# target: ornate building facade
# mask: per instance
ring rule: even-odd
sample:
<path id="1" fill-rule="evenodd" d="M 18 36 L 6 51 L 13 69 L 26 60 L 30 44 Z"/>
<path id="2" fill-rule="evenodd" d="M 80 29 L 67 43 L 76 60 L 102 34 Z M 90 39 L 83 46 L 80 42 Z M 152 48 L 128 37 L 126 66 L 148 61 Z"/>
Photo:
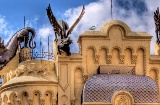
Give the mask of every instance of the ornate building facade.
<path id="1" fill-rule="evenodd" d="M 150 55 L 150 43 L 152 36 L 145 32 L 132 32 L 130 28 L 123 22 L 118 20 L 112 20 L 105 23 L 104 24 L 99 31 L 86 31 L 80 35 L 78 40 L 79 48 L 79 53 L 71 53 L 71 56 L 67 56 L 63 50 L 61 55 L 57 55 L 57 50 L 56 42 L 53 42 L 54 46 L 54 61 L 44 60 L 40 60 L 32 59 L 32 56 L 23 54 L 25 52 L 30 52 L 29 48 L 24 48 L 20 50 L 17 50 L 16 54 L 3 68 L 0 72 L 2 80 L 2 85 L 0 89 L 1 105 L 160 105 L 160 98 L 159 96 L 160 92 L 159 87 L 160 89 L 159 69 L 160 71 L 160 46 L 155 43 L 155 55 Z M 20 60 L 21 55 L 23 55 L 24 60 Z"/>

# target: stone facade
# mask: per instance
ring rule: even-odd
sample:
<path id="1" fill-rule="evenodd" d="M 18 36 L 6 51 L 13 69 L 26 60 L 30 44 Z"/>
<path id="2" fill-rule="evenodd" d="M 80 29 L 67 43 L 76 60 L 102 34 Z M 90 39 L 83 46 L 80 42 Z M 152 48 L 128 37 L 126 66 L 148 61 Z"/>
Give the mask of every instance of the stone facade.
<path id="1" fill-rule="evenodd" d="M 160 68 L 160 54 L 159 52 L 160 46 L 155 45 L 155 55 L 150 55 L 150 43 L 152 36 L 147 33 L 143 32 L 132 32 L 131 30 L 124 22 L 116 20 L 111 20 L 103 25 L 99 31 L 86 31 L 80 35 L 78 40 L 79 48 L 79 53 L 72 53 L 71 56 L 66 56 L 66 54 L 62 52 L 62 55 L 57 55 L 56 50 L 56 44 L 54 41 L 54 61 L 40 60 L 32 60 L 32 57 L 25 56 L 19 64 L 19 55 L 25 51 L 29 51 L 29 49 L 24 49 L 17 53 L 15 57 L 0 71 L 0 73 L 2 80 L 2 85 L 0 89 L 1 105 L 83 105 L 147 105 L 160 105 L 159 100 L 159 95 L 160 91 L 158 89 L 160 86 L 159 72 Z M 91 102 L 83 100 L 85 94 L 83 90 L 90 79 L 97 75 L 103 75 L 98 73 L 98 68 L 102 68 L 102 64 L 104 66 L 114 66 L 122 68 L 118 71 L 114 71 L 110 67 L 110 72 L 105 70 L 101 71 L 108 78 L 108 76 L 114 75 L 114 79 L 118 77 L 123 79 L 128 78 L 128 75 L 131 75 L 131 79 L 139 78 L 136 80 L 147 80 L 154 84 L 157 90 L 153 90 L 156 94 L 158 98 L 151 101 L 146 96 L 141 93 L 143 97 L 140 99 L 137 98 L 135 93 L 134 96 L 131 91 L 125 90 L 125 87 L 123 87 L 110 96 L 110 101 L 93 101 Z M 134 70 L 129 71 L 122 69 L 127 67 L 134 68 Z M 114 90 L 114 86 L 119 86 L 111 82 L 110 82 Z M 136 91 L 136 82 L 134 80 L 135 87 L 132 91 Z M 142 91 L 149 91 L 145 82 L 146 90 Z M 104 95 L 98 94 L 99 96 L 104 98 Z M 144 85 L 137 84 L 141 86 L 139 87 L 144 87 Z M 108 88 L 107 83 L 106 85 L 106 89 Z M 127 75 L 124 78 L 123 75 Z M 94 91 L 95 88 L 92 87 Z M 122 84 L 118 85 L 121 86 Z"/>

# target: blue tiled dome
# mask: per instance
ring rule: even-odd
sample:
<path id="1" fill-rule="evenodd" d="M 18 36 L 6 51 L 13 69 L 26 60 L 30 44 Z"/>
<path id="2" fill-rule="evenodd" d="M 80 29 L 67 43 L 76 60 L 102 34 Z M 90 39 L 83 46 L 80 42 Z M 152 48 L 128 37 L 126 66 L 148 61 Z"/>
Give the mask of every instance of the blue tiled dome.
<path id="1" fill-rule="evenodd" d="M 111 102 L 112 98 L 112 97 L 116 92 L 121 91 L 126 91 L 130 93 L 133 96 L 135 104 L 136 103 L 155 103 L 159 102 L 158 96 L 159 98 L 158 91 L 158 87 L 155 81 L 150 78 L 150 77 L 138 75 L 124 74 L 98 74 L 89 78 L 86 83 L 83 90 L 83 102 Z"/>

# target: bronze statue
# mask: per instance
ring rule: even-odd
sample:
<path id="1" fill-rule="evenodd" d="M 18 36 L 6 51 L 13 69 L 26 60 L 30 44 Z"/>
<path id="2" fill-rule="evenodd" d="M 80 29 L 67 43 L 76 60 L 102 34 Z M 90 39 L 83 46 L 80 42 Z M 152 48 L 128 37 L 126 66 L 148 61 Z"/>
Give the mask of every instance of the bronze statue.
<path id="1" fill-rule="evenodd" d="M 24 42 L 24 47 L 27 47 L 27 44 L 29 39 L 29 46 L 32 50 L 33 49 L 36 47 L 36 43 L 34 42 L 33 44 L 33 38 L 35 37 L 35 33 L 34 29 L 30 28 L 31 27 L 27 27 L 25 28 L 24 28 L 15 33 L 12 37 L 8 42 L 7 45 L 4 46 L 4 40 L 3 42 L 0 36 L 0 70 L 4 68 L 3 67 L 16 55 L 16 52 L 20 44 L 20 43 Z M 29 38 L 29 32 L 33 33 L 32 34 L 31 39 L 30 37 L 30 41 Z"/>
<path id="2" fill-rule="evenodd" d="M 160 16 L 159 9 L 158 7 L 155 13 L 154 11 L 154 15 L 155 27 L 156 27 L 155 30 L 157 38 L 157 44 L 160 45 Z"/>
<path id="3" fill-rule="evenodd" d="M 55 40 L 57 43 L 57 49 L 58 49 L 57 53 L 60 54 L 61 54 L 61 53 L 60 49 L 67 53 L 68 57 L 69 56 L 71 55 L 70 51 L 70 47 L 69 46 L 72 42 L 72 41 L 69 36 L 73 30 L 75 26 L 76 26 L 83 16 L 85 12 L 85 10 L 84 12 L 85 8 L 84 5 L 80 15 L 73 25 L 72 25 L 70 29 L 69 28 L 68 24 L 64 21 L 62 20 L 58 20 L 58 22 L 52 12 L 50 5 L 49 5 L 46 10 L 47 10 L 47 14 L 51 24 L 53 27 L 53 29 L 55 33 Z"/>

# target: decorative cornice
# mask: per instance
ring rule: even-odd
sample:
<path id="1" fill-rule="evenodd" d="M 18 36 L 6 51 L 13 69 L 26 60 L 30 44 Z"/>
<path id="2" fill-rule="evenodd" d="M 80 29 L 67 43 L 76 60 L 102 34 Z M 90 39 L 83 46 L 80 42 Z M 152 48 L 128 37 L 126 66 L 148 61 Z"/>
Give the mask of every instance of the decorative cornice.
<path id="1" fill-rule="evenodd" d="M 0 93 L 2 93 L 4 91 L 8 90 L 12 88 L 15 88 L 23 86 L 23 87 L 28 86 L 51 86 L 58 87 L 57 84 L 57 82 L 51 81 L 26 81 L 28 82 L 23 82 L 15 83 L 7 85 L 1 87 Z"/>

